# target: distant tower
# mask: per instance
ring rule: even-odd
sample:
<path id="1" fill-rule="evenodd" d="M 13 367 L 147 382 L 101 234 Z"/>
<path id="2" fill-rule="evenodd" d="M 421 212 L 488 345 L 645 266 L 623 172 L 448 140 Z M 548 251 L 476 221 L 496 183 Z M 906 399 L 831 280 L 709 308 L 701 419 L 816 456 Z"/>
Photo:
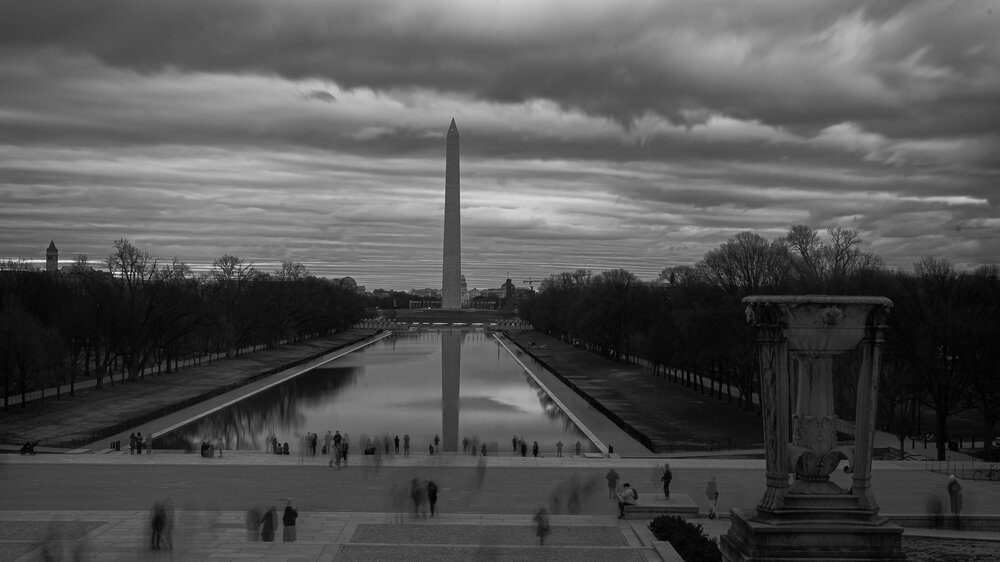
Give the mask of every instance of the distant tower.
<path id="1" fill-rule="evenodd" d="M 443 267 L 442 290 L 442 309 L 461 310 L 461 245 L 460 222 L 460 179 L 459 156 L 459 133 L 454 119 L 452 119 L 447 135 L 446 148 L 445 207 L 444 220 Z"/>
<path id="2" fill-rule="evenodd" d="M 46 272 L 58 272 L 58 250 L 54 244 L 54 241 L 50 241 L 50 244 L 46 251 Z"/>

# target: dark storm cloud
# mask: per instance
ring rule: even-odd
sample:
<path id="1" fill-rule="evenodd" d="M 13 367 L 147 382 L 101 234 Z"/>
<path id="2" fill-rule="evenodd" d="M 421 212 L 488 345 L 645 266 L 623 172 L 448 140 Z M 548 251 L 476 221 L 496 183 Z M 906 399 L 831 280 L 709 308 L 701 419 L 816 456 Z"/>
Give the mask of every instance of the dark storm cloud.
<path id="1" fill-rule="evenodd" d="M 518 103 L 537 98 L 554 100 L 565 108 L 615 118 L 626 124 L 650 111 L 689 126 L 703 121 L 707 111 L 812 131 L 851 119 L 873 128 L 912 136 L 933 129 L 970 133 L 995 132 L 1000 113 L 990 96 L 996 85 L 996 2 L 739 2 L 641 2 L 619 6 L 602 3 L 530 3 L 511 8 L 510 3 L 386 2 L 273 2 L 236 0 L 127 2 L 108 0 L 81 3 L 52 0 L 7 4 L 0 25 L 1 44 L 9 49 L 50 47 L 96 56 L 107 64 L 150 74 L 168 70 L 245 73 L 331 80 L 345 88 L 363 87 L 383 91 L 418 88 L 455 92 L 494 102 Z"/>

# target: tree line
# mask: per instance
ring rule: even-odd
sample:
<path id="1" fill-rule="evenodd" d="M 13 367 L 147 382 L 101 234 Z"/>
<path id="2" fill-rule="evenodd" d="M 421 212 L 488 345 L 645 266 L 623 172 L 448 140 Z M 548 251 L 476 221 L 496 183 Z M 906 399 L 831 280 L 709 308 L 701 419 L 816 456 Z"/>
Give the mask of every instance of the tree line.
<path id="1" fill-rule="evenodd" d="M 753 232 L 741 232 L 705 254 L 695 265 L 664 268 L 655 283 L 644 283 L 622 268 L 594 274 L 588 270 L 557 273 L 545 279 L 539 292 L 521 304 L 521 316 L 540 331 L 594 351 L 614 360 L 649 363 L 654 372 L 732 401 L 735 394 L 742 408 L 753 409 L 752 396 L 760 388 L 754 331 L 745 320 L 742 297 L 757 294 L 828 294 L 886 296 L 893 301 L 882 355 L 878 421 L 899 438 L 901 450 L 904 438 L 930 429 L 920 425 L 921 414 L 932 414 L 938 459 L 945 460 L 949 418 L 967 411 L 981 421 L 987 456 L 1000 410 L 1000 285 L 997 264 L 961 271 L 944 259 L 927 257 L 914 264 L 911 272 L 888 269 L 880 258 L 865 249 L 861 236 L 854 230 L 833 227 L 823 235 L 806 225 L 795 225 L 782 237 L 768 240 Z M 854 400 L 858 353 L 837 360 L 844 363 L 834 383 L 838 413 L 853 415 Z"/>
<path id="2" fill-rule="evenodd" d="M 199 361 L 204 357 L 237 355 L 242 351 L 324 336 L 353 325 L 364 315 L 364 297 L 332 280 L 311 276 L 304 264 L 287 261 L 276 271 L 265 272 L 238 256 L 225 255 L 215 260 L 207 273 L 197 276 L 182 260 L 156 260 L 124 238 L 114 241 L 112 252 L 101 262 L 106 271 L 94 270 L 87 255 L 80 255 L 60 273 L 43 272 L 23 262 L 0 263 L 0 363 L 5 411 L 9 406 L 9 397 L 29 392 L 68 383 L 71 396 L 79 380 L 94 377 L 99 390 L 106 376 L 121 373 L 121 380 L 138 380 L 150 372 L 171 372 L 183 361 Z"/>

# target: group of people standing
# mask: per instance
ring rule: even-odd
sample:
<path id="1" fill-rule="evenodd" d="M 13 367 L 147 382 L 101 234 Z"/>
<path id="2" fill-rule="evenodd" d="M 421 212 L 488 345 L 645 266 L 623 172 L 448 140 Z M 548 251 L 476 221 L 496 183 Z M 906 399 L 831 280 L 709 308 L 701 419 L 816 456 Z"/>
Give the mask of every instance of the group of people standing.
<path id="1" fill-rule="evenodd" d="M 277 510 L 272 506 L 266 508 L 254 507 L 247 511 L 245 518 L 245 522 L 248 535 L 248 541 L 254 542 L 258 541 L 269 542 L 274 542 L 278 521 Z M 293 507 L 292 499 L 288 497 L 281 519 L 283 542 L 293 542 L 297 541 L 296 523 L 298 516 L 298 511 Z"/>
<path id="2" fill-rule="evenodd" d="M 423 481 L 419 478 L 413 478 L 411 482 L 410 495 L 414 509 L 413 514 L 415 518 L 421 517 L 426 519 L 429 506 L 430 517 L 434 517 L 437 513 L 436 508 L 439 488 L 437 484 L 432 480 Z"/>
<path id="3" fill-rule="evenodd" d="M 130 454 L 142 454 L 143 448 L 146 447 L 147 454 L 151 454 L 151 444 L 152 438 L 143 438 L 141 431 L 139 432 L 131 432 L 129 440 L 129 448 Z"/>
<path id="4" fill-rule="evenodd" d="M 523 457 L 527 457 L 528 447 L 527 442 L 522 438 L 515 435 L 512 439 L 513 455 L 519 454 Z M 533 457 L 538 457 L 540 450 L 539 445 L 537 441 L 533 441 L 531 447 L 531 452 Z M 555 444 L 557 457 L 562 457 L 564 445 L 561 440 Z M 582 454 L 582 444 L 578 439 L 574 446 L 575 454 L 578 456 Z"/>

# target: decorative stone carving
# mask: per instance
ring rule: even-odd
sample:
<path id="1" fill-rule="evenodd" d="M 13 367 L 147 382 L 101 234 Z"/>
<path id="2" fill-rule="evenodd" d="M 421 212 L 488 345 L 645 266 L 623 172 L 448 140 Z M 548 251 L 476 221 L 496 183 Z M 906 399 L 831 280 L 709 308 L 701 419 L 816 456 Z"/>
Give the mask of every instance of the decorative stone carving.
<path id="1" fill-rule="evenodd" d="M 900 541 L 902 529 L 881 518 L 870 488 L 873 433 L 882 335 L 891 300 L 881 297 L 805 296 L 755 296 L 744 299 L 747 320 L 757 331 L 761 376 L 761 401 L 765 443 L 766 489 L 754 512 L 734 509 L 732 527 L 719 544 L 727 560 L 839 559 L 864 560 L 903 559 Z M 859 348 L 863 351 L 858 383 L 854 444 L 838 444 L 833 395 L 833 360 L 836 355 Z M 844 470 L 852 474 L 852 489 L 846 490 L 828 479 L 844 459 L 850 463 Z M 796 365 L 794 386 L 790 378 L 792 361 Z M 794 404 L 790 407 L 789 388 L 795 388 Z M 814 530 L 820 526 L 825 529 L 821 537 Z"/>

